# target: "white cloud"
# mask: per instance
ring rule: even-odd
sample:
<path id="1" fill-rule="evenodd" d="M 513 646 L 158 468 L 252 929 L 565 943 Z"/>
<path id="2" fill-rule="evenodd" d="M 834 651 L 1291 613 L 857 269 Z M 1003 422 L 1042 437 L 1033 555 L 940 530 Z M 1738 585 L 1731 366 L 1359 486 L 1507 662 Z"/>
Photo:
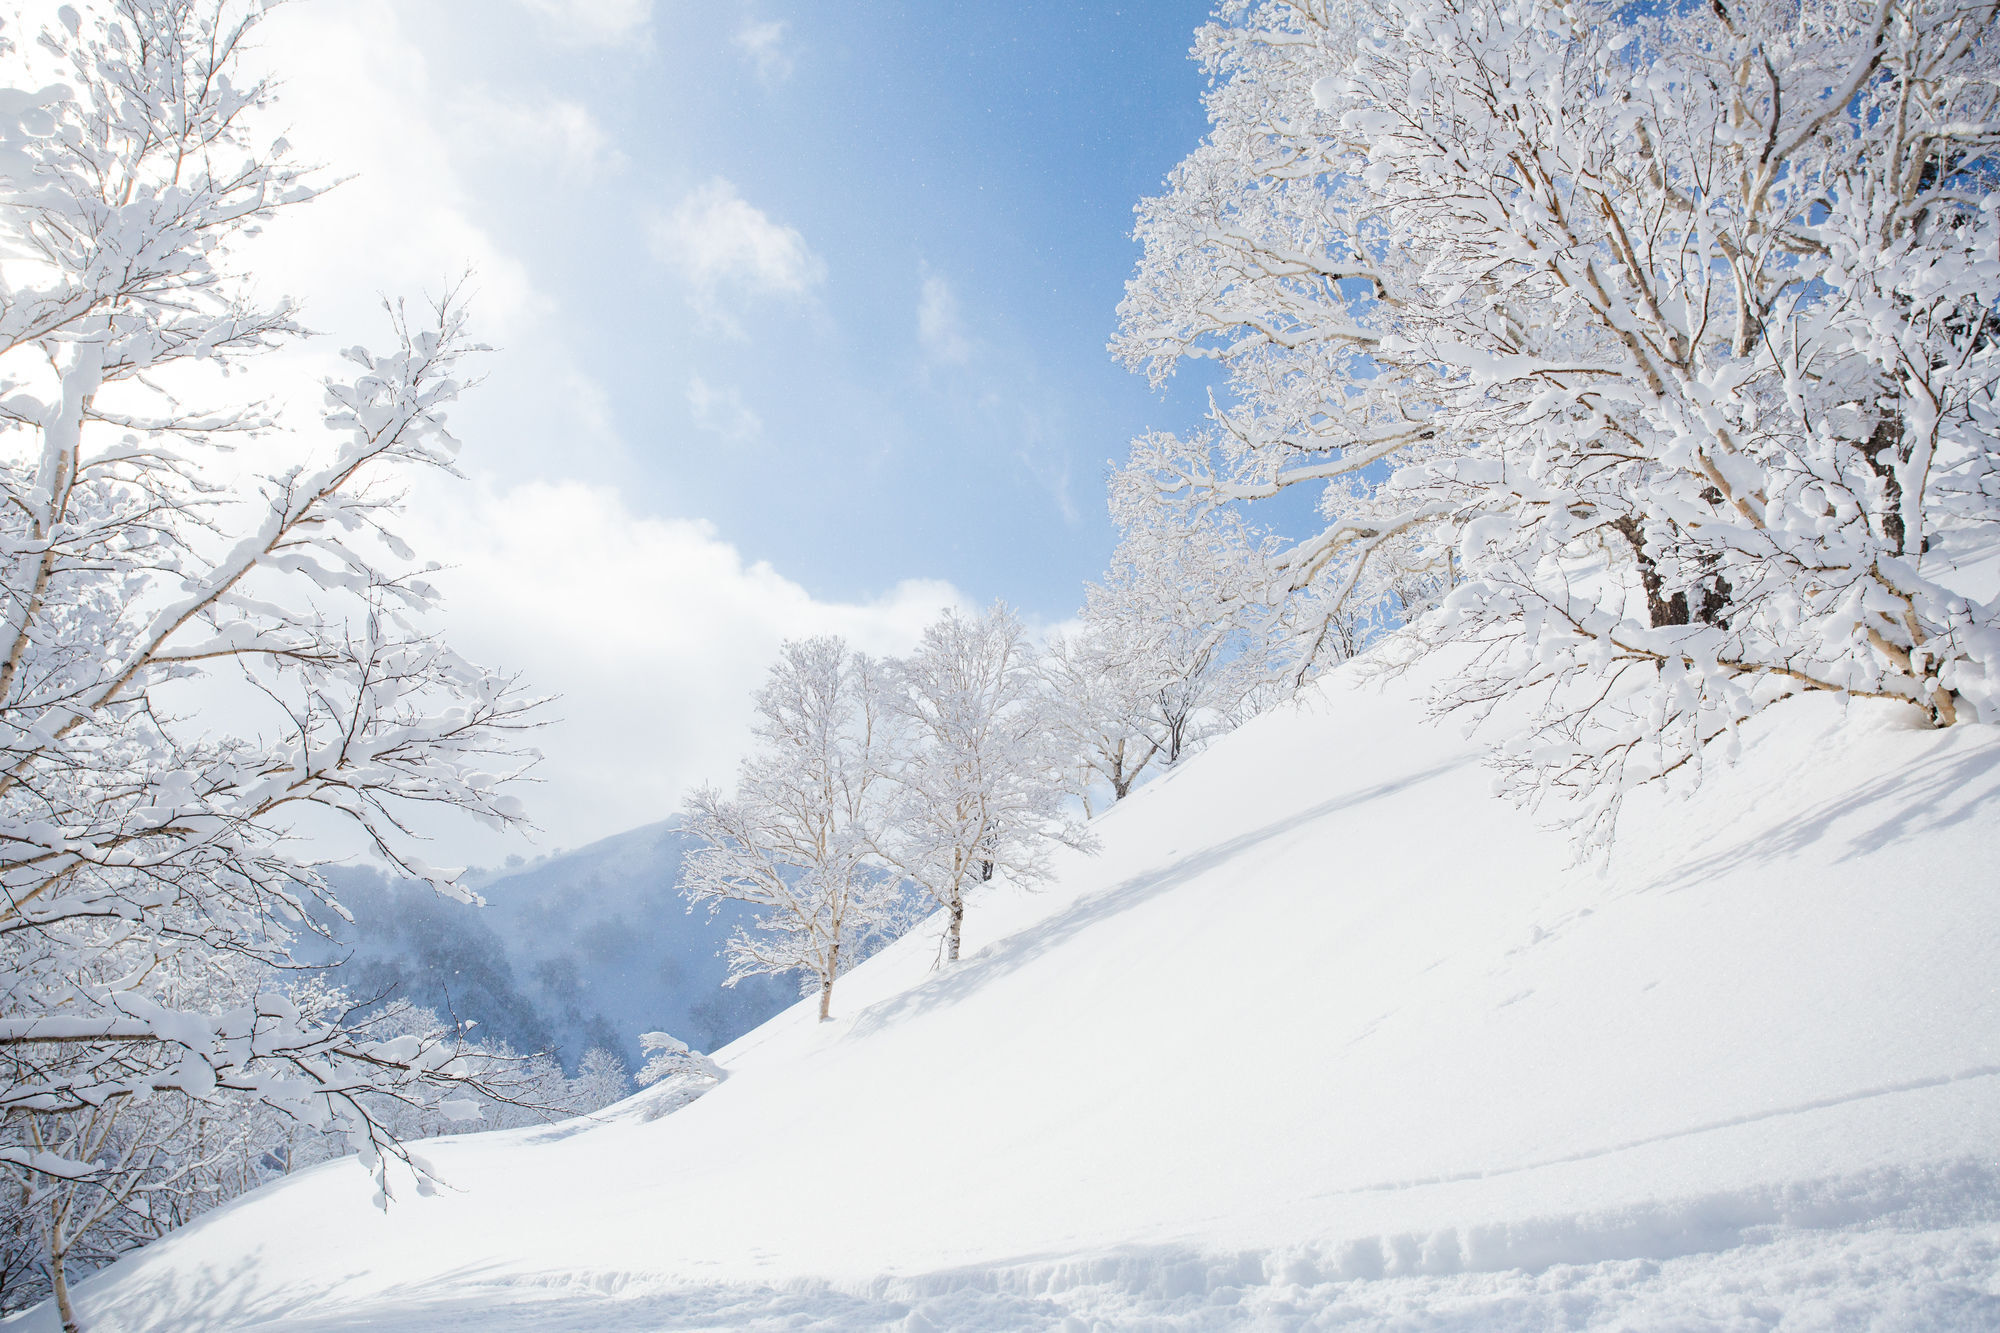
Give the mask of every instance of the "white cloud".
<path id="1" fill-rule="evenodd" d="M 724 304 L 730 297 L 751 294 L 802 298 L 825 279 L 825 266 L 796 229 L 776 222 L 742 198 L 732 182 L 717 177 L 690 193 L 669 214 L 655 219 L 649 237 L 654 256 L 688 281 L 696 309 L 733 332 L 736 326 Z"/>
<path id="2" fill-rule="evenodd" d="M 733 36 L 733 43 L 751 63 L 759 78 L 766 84 L 782 83 L 792 75 L 795 65 L 794 57 L 784 44 L 789 25 L 781 20 L 746 20 Z"/>
<path id="3" fill-rule="evenodd" d="M 508 244 L 489 227 L 497 209 L 477 194 L 465 162 L 498 146 L 464 109 L 484 96 L 472 72 L 448 65 L 449 53 L 423 47 L 408 29 L 403 7 L 386 0 L 348 0 L 343 5 L 279 5 L 259 28 L 254 60 L 283 80 L 269 131 L 284 131 L 303 160 L 327 164 L 321 179 L 340 184 L 310 205 L 283 213 L 246 247 L 245 266 L 263 299 L 291 296 L 304 301 L 306 323 L 328 335 L 255 361 L 246 387 L 281 404 L 308 447 L 321 447 L 319 375 L 346 372 L 337 349 L 356 342 L 382 351 L 388 332 L 379 298 L 408 297 L 413 305 L 470 274 L 466 288 L 474 336 L 497 347 L 466 366 L 485 382 L 452 411 L 453 428 L 468 442 L 468 466 L 504 472 L 547 469 L 549 437 L 566 440 L 561 466 L 573 475 L 609 476 L 627 461 L 599 384 L 568 336 L 560 291 L 539 280 L 533 251 Z M 564 136 L 608 161 L 609 145 L 591 139 L 582 115 L 555 118 L 568 127 L 525 160 L 550 160 Z M 260 450 L 255 466 L 276 465 Z"/>
<path id="4" fill-rule="evenodd" d="M 340 187 L 273 222 L 244 255 L 262 295 L 304 298 L 307 322 L 330 336 L 255 363 L 249 383 L 297 417 L 300 446 L 323 447 L 327 436 L 311 426 L 321 397 L 316 372 L 337 369 L 335 349 L 355 341 L 380 346 L 379 292 L 419 295 L 475 268 L 475 334 L 500 346 L 469 368 L 486 379 L 450 413 L 476 481 L 419 480 L 400 530 L 423 560 L 443 560 L 441 631 L 467 657 L 520 671 L 533 689 L 562 695 L 538 741 L 549 757 L 523 795 L 547 845 L 575 845 L 669 814 L 692 782 L 729 779 L 749 737 L 749 693 L 786 637 L 835 631 L 871 652 L 903 653 L 955 593 L 944 583 L 908 581 L 871 602 L 823 602 L 767 565 L 749 563 L 704 523 L 639 518 L 607 480 L 628 477 L 604 388 L 567 337 L 563 289 L 539 279 L 533 250 L 513 248 L 484 224 L 494 210 L 463 163 L 490 149 L 497 126 L 471 123 L 467 107 L 483 106 L 479 71 L 452 67 L 453 52 L 422 49 L 395 0 L 344 0 L 344 4 L 279 6 L 260 29 L 257 62 L 284 79 L 270 133 L 283 132 Z M 824 267 L 796 230 L 775 223 L 720 180 L 692 194 L 660 227 L 681 273 L 712 290 L 799 298 L 823 281 Z M 583 108 L 549 100 L 529 103 L 546 132 L 531 145 L 534 160 L 602 173 L 617 167 L 616 150 Z M 436 864 L 495 863 L 515 842 L 454 817 L 429 827 L 437 841 L 424 855 Z M 594 32 L 643 25 L 650 6 L 522 0 L 546 15 L 593 13 Z M 756 420 L 738 394 L 706 386 L 708 419 L 725 431 Z M 280 468 L 290 457 L 257 450 L 242 455 L 243 467 Z M 558 471 L 572 474 L 561 481 L 520 481 Z"/>
<path id="5" fill-rule="evenodd" d="M 523 6 L 546 20 L 560 39 L 571 45 L 610 46 L 645 40 L 648 35 L 653 6 L 652 0 L 520 0 Z"/>
<path id="6" fill-rule="evenodd" d="M 555 97 L 538 97 L 518 92 L 504 99 L 481 93 L 465 97 L 457 109 L 457 119 L 476 150 L 487 156 L 504 155 L 511 163 L 531 163 L 549 166 L 565 184 L 590 186 L 622 169 L 626 161 L 590 110 L 579 103 Z"/>
<path id="7" fill-rule="evenodd" d="M 420 554 L 452 565 L 434 578 L 445 598 L 443 627 L 454 647 L 474 660 L 522 672 L 535 689 L 562 695 L 536 742 L 546 755 L 536 785 L 521 792 L 547 846 L 572 846 L 672 814 L 685 790 L 702 781 L 729 782 L 750 736 L 751 693 L 786 638 L 835 632 L 871 654 L 906 653 L 941 608 L 961 601 L 947 583 L 909 580 L 870 603 L 825 603 L 763 563 L 749 564 L 706 523 L 637 517 L 610 488 L 562 482 L 525 484 L 506 490 L 477 486 L 425 487 L 406 532 Z M 436 858 L 492 862 L 509 849 L 487 834 L 455 832 Z"/>
<path id="8" fill-rule="evenodd" d="M 972 344 L 965 332 L 955 292 L 943 276 L 926 272 L 923 278 L 917 313 L 919 343 L 928 359 L 936 362 L 964 365 L 972 358 Z"/>
<path id="9" fill-rule="evenodd" d="M 480 213 L 458 171 L 468 127 L 439 94 L 427 56 L 403 30 L 395 6 L 378 0 L 360 0 L 345 6 L 281 5 L 259 29 L 258 55 L 283 79 L 275 115 L 304 159 L 329 164 L 323 179 L 342 183 L 309 206 L 282 214 L 255 243 L 249 268 L 267 296 L 287 293 L 305 298 L 311 326 L 366 341 L 380 327 L 377 293 L 416 294 L 435 290 L 469 270 L 476 273 L 478 333 L 511 343 L 545 319 L 551 307 L 520 258 L 504 249 L 478 221 Z"/>
<path id="10" fill-rule="evenodd" d="M 732 442 L 742 442 L 755 437 L 762 429 L 762 419 L 743 402 L 739 391 L 733 387 L 713 388 L 697 375 L 690 379 L 686 395 L 692 419 L 697 428 Z"/>

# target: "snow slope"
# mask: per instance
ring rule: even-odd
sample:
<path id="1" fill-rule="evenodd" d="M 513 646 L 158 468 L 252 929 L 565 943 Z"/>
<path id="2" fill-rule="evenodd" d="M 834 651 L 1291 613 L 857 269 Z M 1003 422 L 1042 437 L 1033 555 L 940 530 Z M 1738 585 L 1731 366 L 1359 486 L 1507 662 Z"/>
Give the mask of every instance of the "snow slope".
<path id="1" fill-rule="evenodd" d="M 90 1329 L 631 1329 L 697 1326 L 1282 1326 L 1349 1321 L 1410 1327 L 2000 1327 L 2000 735 L 1991 727 L 1919 732 L 1899 710 L 1798 700 L 1755 726 L 1742 761 L 1687 802 L 1652 792 L 1635 799 L 1610 871 L 1572 867 L 1564 840 L 1491 796 L 1476 742 L 1422 722 L 1409 679 L 1378 687 L 1338 676 L 1302 707 L 1257 720 L 1101 820 L 1102 855 L 1068 861 L 1056 887 L 1035 895 L 997 888 L 968 912 L 969 959 L 935 972 L 935 932 L 923 928 L 843 980 L 830 1025 L 793 1008 L 719 1053 L 731 1076 L 699 1102 L 653 1119 L 644 1093 L 588 1125 L 441 1140 L 428 1155 L 455 1190 L 373 1213 L 363 1171 L 332 1163 L 241 1200 L 81 1286 Z"/>

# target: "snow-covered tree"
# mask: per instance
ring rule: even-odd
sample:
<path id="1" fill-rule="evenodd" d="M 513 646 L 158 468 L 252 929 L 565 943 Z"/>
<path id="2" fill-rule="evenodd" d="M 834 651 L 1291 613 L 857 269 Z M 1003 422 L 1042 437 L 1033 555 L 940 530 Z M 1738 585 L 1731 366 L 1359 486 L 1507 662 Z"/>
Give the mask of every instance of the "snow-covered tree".
<path id="1" fill-rule="evenodd" d="M 1323 524 L 1262 562 L 1267 603 L 1309 596 L 1336 613 L 1369 567 L 1401 541 L 1456 549 L 1451 589 L 1424 634 L 1474 645 L 1441 702 L 1480 713 L 1520 696 L 1530 717 L 1501 753 L 1517 793 L 1578 788 L 1588 837 L 1607 838 L 1623 790 L 1678 770 L 1698 775 L 1707 743 L 1775 700 L 1809 689 L 1907 700 L 1938 725 L 2000 716 L 2000 611 L 1953 588 L 1950 530 L 2000 518 L 1995 416 L 2000 72 L 1991 4 L 1922 0 L 1635 7 L 1590 0 L 1239 0 L 1199 34 L 1213 132 L 1139 215 L 1144 255 L 1123 307 L 1118 351 L 1161 377 L 1190 355 L 1221 361 L 1230 387 L 1205 435 L 1140 441 L 1132 464 L 1160 504 L 1262 505 L 1301 486 L 1319 491 Z"/>
<path id="2" fill-rule="evenodd" d="M 679 886 L 692 906 L 729 900 L 749 903 L 760 909 L 752 927 L 738 930 L 728 942 L 729 985 L 749 975 L 799 972 L 817 984 L 821 1020 L 829 1018 L 835 980 L 873 941 L 901 924 L 899 883 L 874 857 L 882 817 L 883 701 L 878 665 L 834 636 L 788 642 L 756 700 L 758 749 L 744 762 L 732 797 L 706 786 L 691 794 L 685 803 L 685 831 L 703 842 L 683 859 Z"/>
<path id="3" fill-rule="evenodd" d="M 26 1118 L 22 1126 L 25 1145 L 68 1162 L 91 1162 L 97 1169 L 89 1173 L 19 1170 L 17 1204 L 27 1223 L 22 1229 L 43 1267 L 30 1295 L 53 1294 L 66 1327 L 76 1326 L 66 1276 L 74 1270 L 88 1271 L 161 1234 L 184 1206 L 193 1178 L 212 1164 L 209 1154 L 228 1154 L 233 1144 L 201 1140 L 198 1104 L 186 1096 L 170 1094 L 143 1102 L 124 1099 L 61 1114 Z"/>
<path id="4" fill-rule="evenodd" d="M 1051 846 L 1088 847 L 1090 836 L 1065 808 L 1065 754 L 1040 695 L 1034 651 L 1016 617 L 998 604 L 970 619 L 949 611 L 926 630 L 918 649 L 897 665 L 888 698 L 899 723 L 898 753 L 892 770 L 895 793 L 876 848 L 897 873 L 926 892 L 946 913 L 945 957 L 958 960 L 967 893 L 1002 872 L 1016 883 L 1030 884 L 1046 877 Z"/>
<path id="5" fill-rule="evenodd" d="M 8 1163 L 0 1199 L 0 1313 L 14 1312 L 53 1297 L 62 1310 L 74 1275 L 93 1270 L 272 1179 L 347 1152 L 347 1135 L 337 1123 L 301 1121 L 283 1102 L 246 1097 L 198 1097 L 170 1089 L 145 1098 L 119 1097 L 83 1109 L 15 1120 L 18 1141 L 48 1153 L 47 1162 Z M 530 1102 L 524 1060 L 461 1045 L 452 1056 L 462 1078 L 443 1085 L 408 1083 L 358 1095 L 380 1132 L 402 1143 L 462 1128 L 475 1104 L 492 1127 L 540 1123 L 567 1113 L 571 1097 L 554 1062 L 556 1097 L 543 1105 Z M 291 1003 L 308 1016 L 347 1015 L 351 1031 L 376 1043 L 434 1032 L 442 1026 L 436 1014 L 399 1001 L 372 1007 L 359 1017 L 347 994 L 316 976 L 286 988 Z M 249 993 L 269 981 L 268 968 L 252 959 L 241 959 L 238 980 Z M 68 1168 L 75 1161 L 92 1164 L 89 1173 Z"/>
<path id="6" fill-rule="evenodd" d="M 1125 529 L 1102 580 L 1088 587 L 1079 632 L 1052 639 L 1041 661 L 1049 718 L 1078 757 L 1079 793 L 1090 807 L 1090 790 L 1101 783 L 1119 801 L 1149 772 L 1169 768 L 1202 744 L 1287 695 L 1313 654 L 1296 650 L 1287 616 L 1296 604 L 1264 605 L 1259 572 L 1272 542 L 1255 538 L 1235 511 L 1158 503 L 1149 478 L 1113 487 L 1112 512 Z"/>
<path id="7" fill-rule="evenodd" d="M 1161 522 L 1158 512 L 1133 516 L 1102 580 L 1086 589 L 1085 625 L 1097 630 L 1110 644 L 1138 698 L 1137 721 L 1155 743 L 1161 764 L 1171 766 L 1207 739 L 1240 723 L 1243 702 L 1253 687 L 1275 669 L 1271 649 L 1273 619 L 1244 595 L 1259 551 L 1241 531 L 1232 514 L 1211 513 L 1193 521 Z"/>
<path id="8" fill-rule="evenodd" d="M 122 0 L 85 16 L 64 8 L 59 26 L 25 50 L 4 32 L 11 85 L 0 119 L 0 719 L 0 1165 L 28 1188 L 89 1182 L 107 1199 L 155 1168 L 110 1146 L 147 1099 L 257 1102 L 340 1132 L 388 1191 L 387 1158 L 405 1155 L 370 1108 L 378 1099 L 460 1085 L 457 1032 L 447 1026 L 377 1042 L 330 1015 L 306 1014 L 275 981 L 242 991 L 239 962 L 284 963 L 287 937 L 324 886 L 289 838 L 305 811 L 337 817 L 394 866 L 460 891 L 414 856 L 407 819 L 417 809 L 455 808 L 499 826 L 522 819 L 504 781 L 531 758 L 518 744 L 532 704 L 510 679 L 462 660 L 418 622 L 435 597 L 392 530 L 400 475 L 451 468 L 456 445 L 443 426 L 469 345 L 456 301 L 394 322 L 389 354 L 350 350 L 351 376 L 326 383 L 326 449 L 290 460 L 269 413 L 232 400 L 217 370 L 303 335 L 292 307 L 256 303 L 237 264 L 237 242 L 318 187 L 249 124 L 271 89 L 231 77 L 237 54 L 263 7 L 220 0 Z M 231 457 L 274 461 L 245 475 Z"/>
<path id="9" fill-rule="evenodd" d="M 1086 815 L 1095 814 L 1091 798 L 1100 785 L 1109 789 L 1113 804 L 1125 798 L 1144 775 L 1159 752 L 1159 745 L 1143 723 L 1146 700 L 1142 679 L 1113 636 L 1088 623 L 1076 633 L 1051 637 L 1038 663 L 1049 726 L 1071 758 L 1070 770 L 1075 776 L 1072 790 L 1084 803 Z"/>
<path id="10" fill-rule="evenodd" d="M 590 1114 L 612 1105 L 628 1096 L 631 1090 L 631 1081 L 622 1059 L 613 1052 L 600 1047 L 594 1047 L 585 1053 L 580 1062 L 577 1076 L 572 1082 L 571 1104 L 576 1114 Z"/>
<path id="11" fill-rule="evenodd" d="M 1243 632 L 1237 608 L 1215 600 L 1213 585 L 1192 573 L 1181 549 L 1129 538 L 1119 546 L 1104 581 L 1089 588 L 1078 631 L 1050 638 L 1039 663 L 1046 721 L 1076 758 L 1077 790 L 1089 814 L 1093 789 L 1108 788 L 1113 803 L 1123 799 L 1148 772 L 1170 767 L 1207 739 L 1243 719 L 1242 705 L 1265 660 L 1258 637 Z"/>
<path id="12" fill-rule="evenodd" d="M 337 1124 L 312 1124 L 289 1114 L 285 1105 L 251 1098 L 200 1098 L 164 1091 L 146 1099 L 116 1098 L 102 1106 L 22 1122 L 22 1133 L 60 1161 L 88 1160 L 100 1168 L 88 1175 L 11 1166 L 0 1194 L 0 1313 L 11 1313 L 54 1296 L 63 1305 L 72 1274 L 94 1270 L 264 1183 L 347 1152 L 347 1136 Z M 463 1130 L 468 1119 L 493 1130 L 539 1125 L 603 1109 L 629 1094 L 629 1080 L 618 1055 L 597 1048 L 585 1054 L 574 1079 L 547 1052 L 522 1057 L 500 1043 L 484 1047 L 464 1041 L 453 1054 L 462 1079 L 448 1084 L 387 1086 L 358 1096 L 381 1131 L 402 1144 Z M 288 997 L 304 1014 L 346 1014 L 350 1030 L 376 1043 L 421 1036 L 444 1026 L 436 1013 L 398 998 L 357 1006 L 347 992 L 315 973 L 287 988 Z M 247 959 L 240 970 L 245 980 L 268 981 L 268 970 Z"/>

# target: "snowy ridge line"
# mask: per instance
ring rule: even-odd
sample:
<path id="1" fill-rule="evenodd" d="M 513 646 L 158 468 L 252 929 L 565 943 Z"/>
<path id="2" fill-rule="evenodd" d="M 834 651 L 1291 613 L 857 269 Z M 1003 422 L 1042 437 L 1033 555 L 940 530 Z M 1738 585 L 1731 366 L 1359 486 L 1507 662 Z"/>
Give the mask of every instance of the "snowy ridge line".
<path id="1" fill-rule="evenodd" d="M 1855 1092 L 1718 1120 L 1593 1149 L 1505 1167 L 1404 1179 L 1345 1188 L 1316 1196 L 1320 1198 L 1335 1198 L 1492 1179 L 1538 1170 L 1590 1161 L 1624 1152 L 1699 1135 L 1871 1100 L 1876 1098 L 1931 1089 L 2000 1074 L 2000 1066 L 1980 1066 L 1955 1074 L 1899 1082 Z"/>
<path id="2" fill-rule="evenodd" d="M 696 1073 L 674 1075 L 610 1107 L 577 1115 L 550 1125 L 533 1127 L 521 1133 L 518 1142 L 528 1146 L 560 1142 L 605 1125 L 623 1122 L 649 1123 L 680 1110 L 707 1094 L 728 1077 L 728 1071 L 718 1067 L 714 1076 Z"/>

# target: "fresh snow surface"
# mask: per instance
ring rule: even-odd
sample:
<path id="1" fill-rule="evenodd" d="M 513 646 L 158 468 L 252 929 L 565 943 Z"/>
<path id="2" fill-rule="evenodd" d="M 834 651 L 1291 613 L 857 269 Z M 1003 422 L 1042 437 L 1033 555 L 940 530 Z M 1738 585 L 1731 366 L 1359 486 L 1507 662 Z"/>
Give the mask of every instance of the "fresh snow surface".
<path id="1" fill-rule="evenodd" d="M 629 1330 L 689 1327 L 1288 1327 L 1347 1323 L 1408 1328 L 2000 1328 L 2000 728 L 1918 731 L 1898 708 L 1796 700 L 1749 727 L 1742 759 L 1688 800 L 1654 790 L 1634 797 L 1609 871 L 1574 866 L 1564 837 L 1490 795 L 1478 740 L 1423 722 L 1414 679 L 1371 684 L 1338 675 L 1300 707 L 1260 718 L 1099 820 L 1102 854 L 1066 860 L 1054 886 L 1036 894 L 996 887 L 970 905 L 967 960 L 938 971 L 936 929 L 924 927 L 841 981 L 831 1024 L 795 1007 L 717 1054 L 729 1077 L 700 1100 L 655 1116 L 680 1091 L 664 1084 L 586 1122 L 424 1144 L 451 1190 L 373 1211 L 363 1170 L 333 1162 L 250 1196 L 81 1284 L 81 1312 L 91 1333 L 174 1329 Z"/>

